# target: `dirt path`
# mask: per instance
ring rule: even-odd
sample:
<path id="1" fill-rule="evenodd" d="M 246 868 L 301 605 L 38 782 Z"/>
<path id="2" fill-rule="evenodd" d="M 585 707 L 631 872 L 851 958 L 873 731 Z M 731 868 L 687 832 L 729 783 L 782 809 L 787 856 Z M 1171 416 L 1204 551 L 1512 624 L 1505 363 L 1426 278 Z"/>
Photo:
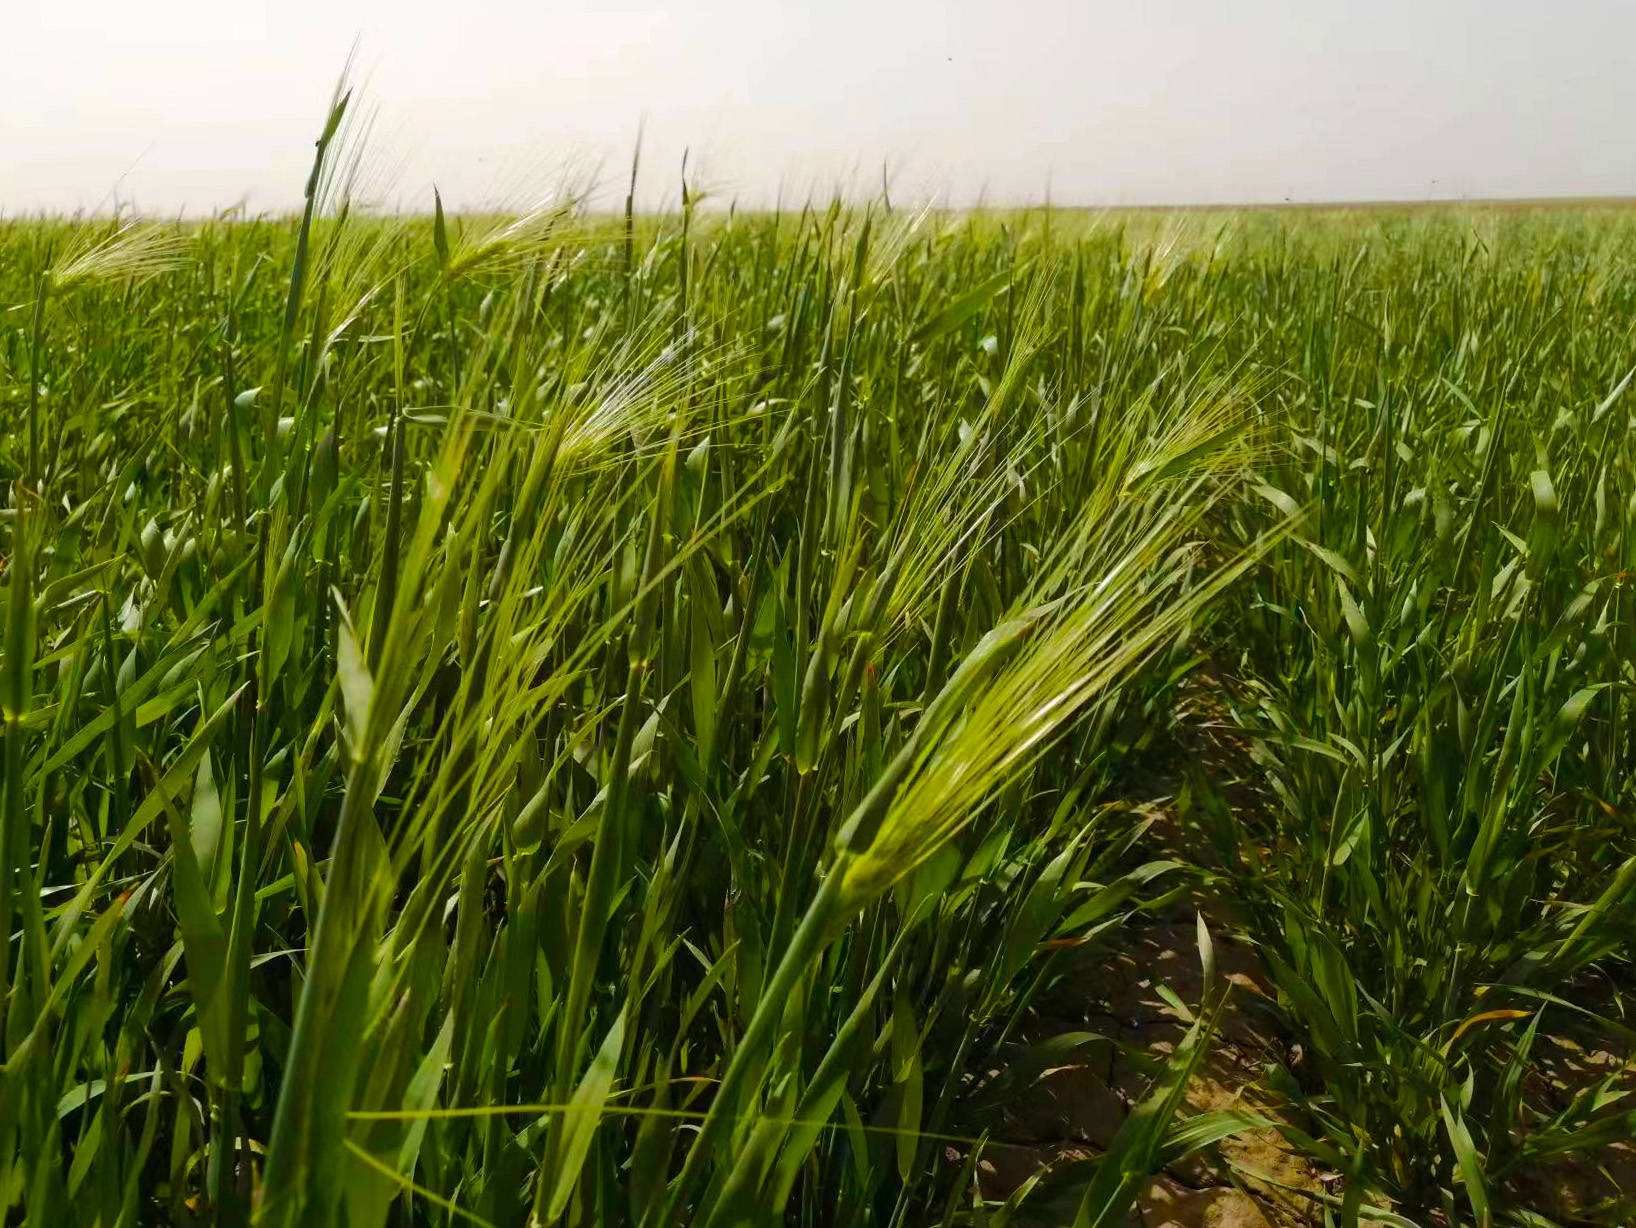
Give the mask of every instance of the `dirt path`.
<path id="1" fill-rule="evenodd" d="M 1002 1201 L 1028 1188 L 1017 1224 L 1071 1224 L 1075 1190 L 1150 1083 L 1154 1062 L 1174 1052 L 1206 991 L 1196 936 L 1200 917 L 1212 935 L 1218 974 L 1233 987 L 1214 1039 L 1187 1093 L 1187 1114 L 1237 1107 L 1282 1122 L 1279 1103 L 1258 1091 L 1258 1080 L 1274 1062 L 1299 1074 L 1301 1049 L 1280 1025 L 1271 983 L 1252 946 L 1233 937 L 1240 929 L 1226 901 L 1198 891 L 1157 915 L 1141 914 L 1092 950 L 1038 1010 L 1033 1040 L 1069 1033 L 1095 1034 L 1107 1043 L 1085 1045 L 1035 1079 L 1027 1092 L 1001 1106 L 991 1135 L 1025 1145 L 995 1148 L 979 1164 L 984 1196 Z M 1142 1228 L 1288 1228 L 1322 1223 L 1321 1201 L 1341 1193 L 1341 1174 L 1324 1172 L 1297 1153 L 1275 1128 L 1238 1135 L 1160 1173 L 1139 1199 L 1131 1223 Z M 1185 761 L 1203 768 L 1236 806 L 1260 804 L 1243 782 L 1251 777 L 1247 747 L 1231 733 L 1205 682 L 1179 716 L 1177 738 L 1156 760 L 1151 777 L 1130 784 L 1132 817 L 1151 821 L 1141 853 L 1208 866 L 1212 853 L 1176 814 Z M 1589 1159 L 1563 1158 L 1529 1177 L 1529 1201 L 1564 1224 L 1619 1222 L 1588 1217 L 1596 1206 L 1636 1194 L 1636 1149 L 1614 1144 Z M 1537 1072 L 1540 1104 L 1566 1105 L 1575 1093 L 1630 1062 L 1614 1044 L 1579 1044 L 1565 1037 L 1542 1037 Z"/>
<path id="2" fill-rule="evenodd" d="M 1232 938 L 1235 926 L 1218 900 L 1197 892 L 1158 915 L 1141 915 L 1094 951 L 1041 1009 L 1039 1035 L 1077 1031 L 1107 1037 L 1108 1045 L 1088 1045 L 1071 1060 L 1042 1072 L 1027 1095 L 1005 1106 L 994 1134 L 1029 1146 L 996 1149 L 980 1164 L 984 1196 L 1004 1200 L 1032 1181 L 1026 1220 L 1053 1223 L 1059 1209 L 1048 1191 L 1059 1179 L 1065 1186 L 1103 1150 L 1151 1081 L 1151 1060 L 1166 1058 L 1183 1038 L 1206 994 L 1196 932 L 1200 916 L 1212 936 L 1219 976 L 1233 987 L 1214 1039 L 1187 1094 L 1188 1114 L 1239 1107 L 1277 1120 L 1277 1108 L 1253 1086 L 1269 1061 L 1296 1062 L 1269 1009 L 1270 984 L 1253 948 Z M 1324 1178 L 1291 1149 L 1275 1129 L 1239 1135 L 1160 1174 L 1139 1199 L 1132 1222 L 1146 1228 L 1258 1228 L 1302 1222 L 1313 1201 L 1289 1191 L 1321 1192 Z M 1236 754 L 1209 716 L 1196 709 L 1182 714 L 1179 739 L 1149 778 L 1133 783 L 1132 819 L 1151 821 L 1141 854 L 1208 865 L 1208 850 L 1197 847 L 1175 815 L 1184 755 L 1224 775 Z"/>

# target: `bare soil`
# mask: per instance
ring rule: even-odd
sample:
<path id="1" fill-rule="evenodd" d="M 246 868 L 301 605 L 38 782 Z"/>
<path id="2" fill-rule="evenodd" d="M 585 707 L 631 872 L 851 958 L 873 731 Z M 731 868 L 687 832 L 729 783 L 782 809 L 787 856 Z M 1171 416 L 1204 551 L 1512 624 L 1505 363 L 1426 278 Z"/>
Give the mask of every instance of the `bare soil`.
<path id="1" fill-rule="evenodd" d="M 1026 1092 L 1002 1105 L 990 1135 L 1008 1142 L 985 1151 L 978 1164 L 982 1196 L 1001 1202 L 1023 1194 L 1018 1223 L 1071 1224 L 1075 1200 L 1066 1192 L 1084 1177 L 1151 1082 L 1152 1062 L 1173 1052 L 1201 1005 L 1206 990 L 1196 937 L 1200 917 L 1212 935 L 1218 974 L 1233 987 L 1214 1040 L 1186 1095 L 1187 1114 L 1239 1107 L 1283 1123 L 1278 1100 L 1258 1087 L 1263 1071 L 1274 1061 L 1298 1073 L 1303 1059 L 1299 1045 L 1282 1031 L 1270 981 L 1253 947 L 1232 937 L 1239 927 L 1222 899 L 1198 893 L 1163 915 L 1140 918 L 1088 956 L 1038 1013 L 1035 1040 L 1075 1030 L 1105 1036 L 1109 1044 L 1082 1046 L 1065 1063 L 1040 1073 Z M 1130 1222 L 1143 1228 L 1267 1228 L 1322 1224 L 1322 1203 L 1340 1192 L 1341 1175 L 1325 1172 L 1299 1154 L 1276 1128 L 1237 1134 L 1157 1175 L 1138 1200 Z M 1216 778 L 1234 805 L 1261 805 L 1250 785 L 1249 751 L 1229 730 L 1206 680 L 1182 712 L 1181 736 L 1150 778 L 1133 784 L 1133 814 L 1152 820 L 1146 853 L 1208 865 L 1212 856 L 1175 816 L 1183 756 Z M 1530 1202 L 1562 1225 L 1606 1223 L 1609 1205 L 1636 1196 L 1636 1150 L 1623 1145 L 1604 1148 L 1591 1159 L 1562 1159 L 1528 1175 Z M 1542 1037 L 1538 1099 L 1559 1105 L 1615 1069 L 1630 1077 L 1630 1057 L 1617 1046 Z M 1160 991 L 1162 986 L 1182 1003 L 1182 1011 Z"/>

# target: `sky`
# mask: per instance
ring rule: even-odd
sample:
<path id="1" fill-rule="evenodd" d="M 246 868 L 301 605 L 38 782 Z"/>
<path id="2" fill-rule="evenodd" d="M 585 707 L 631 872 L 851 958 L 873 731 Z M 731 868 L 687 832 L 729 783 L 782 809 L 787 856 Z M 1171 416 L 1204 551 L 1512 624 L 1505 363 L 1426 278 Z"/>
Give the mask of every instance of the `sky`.
<path id="1" fill-rule="evenodd" d="M 153 212 L 205 212 L 243 202 L 256 211 L 296 206 L 330 91 L 353 46 L 359 113 L 371 115 L 368 197 L 383 208 L 429 209 L 433 183 L 454 209 L 523 204 L 564 179 L 595 177 L 603 204 L 620 200 L 639 124 L 645 129 L 639 198 L 645 208 L 675 202 L 684 150 L 691 180 L 719 201 L 759 207 L 843 190 L 857 198 L 888 185 L 895 202 L 1116 205 L 1636 194 L 1635 5 L 1626 0 L 951 0 L 711 0 L 655 5 L 459 0 L 6 0 L 0 45 L 0 213 L 134 207 Z"/>

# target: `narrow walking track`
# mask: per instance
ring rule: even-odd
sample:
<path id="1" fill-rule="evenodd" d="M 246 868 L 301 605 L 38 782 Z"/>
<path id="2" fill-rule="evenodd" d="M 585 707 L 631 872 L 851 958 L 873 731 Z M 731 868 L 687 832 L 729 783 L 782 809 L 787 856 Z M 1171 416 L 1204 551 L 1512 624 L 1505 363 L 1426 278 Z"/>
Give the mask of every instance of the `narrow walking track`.
<path id="1" fill-rule="evenodd" d="M 1112 931 L 1107 943 L 1087 949 L 1031 1021 L 1034 1044 L 1068 1036 L 1085 1038 L 1062 1048 L 1059 1060 L 1034 1071 L 1025 1091 L 994 1107 L 989 1136 L 1006 1142 L 986 1148 L 977 1166 L 982 1198 L 1017 1208 L 1019 1225 L 1070 1223 L 1085 1175 L 1148 1088 L 1157 1064 L 1174 1052 L 1209 995 L 1197 937 L 1201 920 L 1210 935 L 1217 977 L 1231 986 L 1207 1054 L 1187 1090 L 1185 1115 L 1241 1110 L 1276 1124 L 1244 1129 L 1200 1153 L 1166 1165 L 1138 1199 L 1129 1223 L 1140 1228 L 1277 1228 L 1324 1224 L 1323 1213 L 1344 1195 L 1344 1173 L 1326 1171 L 1288 1142 L 1275 1125 L 1297 1126 L 1289 1107 L 1264 1085 L 1267 1071 L 1280 1067 L 1301 1079 L 1305 1056 L 1277 1002 L 1276 988 L 1244 930 L 1225 882 L 1197 884 L 1179 898 Z M 1172 740 L 1151 753 L 1152 774 L 1130 783 L 1129 820 L 1149 824 L 1134 860 L 1167 859 L 1208 872 L 1214 853 L 1195 820 L 1188 771 L 1198 771 L 1234 805 L 1267 805 L 1254 791 L 1251 749 L 1217 700 L 1215 681 L 1201 676 L 1180 708 Z M 1561 1224 L 1605 1223 L 1596 1210 L 1636 1189 L 1636 1147 L 1614 1142 L 1590 1159 L 1567 1157 L 1531 1176 L 1536 1203 Z M 1533 1092 L 1541 1101 L 1562 1107 L 1578 1092 L 1623 1067 L 1628 1085 L 1636 1081 L 1615 1037 L 1601 1047 L 1552 1036 L 1541 1052 Z"/>

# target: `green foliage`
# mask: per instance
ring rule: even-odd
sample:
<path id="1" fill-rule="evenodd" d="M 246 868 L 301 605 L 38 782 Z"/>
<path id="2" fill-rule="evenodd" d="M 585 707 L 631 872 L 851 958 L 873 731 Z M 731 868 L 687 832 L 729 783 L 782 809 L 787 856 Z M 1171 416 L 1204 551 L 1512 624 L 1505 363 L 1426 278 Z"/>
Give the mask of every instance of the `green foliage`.
<path id="1" fill-rule="evenodd" d="M 886 209 L 734 215 L 587 218 L 567 195 L 512 218 L 380 219 L 351 207 L 348 94 L 336 94 L 300 216 L 145 228 L 37 219 L 0 225 L 0 381 L 7 403 L 0 884 L 0 1218 L 38 1224 L 881 1224 L 1006 1222 L 1029 1209 L 974 1197 L 973 1102 L 1084 1037 L 1013 1040 L 1039 999 L 1139 909 L 1169 895 L 1186 867 L 1142 853 L 1142 826 L 1114 803 L 1175 710 L 1177 683 L 1206 658 L 1253 741 L 1264 805 L 1229 806 L 1199 781 L 1220 856 L 1210 877 L 1242 910 L 1309 1062 L 1268 1077 L 1292 1106 L 1286 1133 L 1345 1179 L 1340 1217 L 1511 1215 L 1528 1167 L 1629 1137 L 1629 1108 L 1613 1079 L 1553 1107 L 1529 1090 L 1540 1047 L 1590 1020 L 1589 973 L 1624 992 L 1636 895 L 1632 711 L 1633 429 L 1622 387 L 1635 286 L 1621 271 L 1636 231 L 1620 216 L 1458 215 L 1211 219 L 912 216 Z M 1255 1122 L 1246 1112 L 1178 1116 L 1217 1010 L 1215 995 L 1071 1201 L 1079 1223 L 1116 1225 L 1154 1168 Z"/>
<path id="2" fill-rule="evenodd" d="M 1628 395 L 1630 291 L 1619 267 L 1630 238 L 1627 216 L 1494 215 L 1484 235 L 1433 222 L 1397 232 L 1391 245 L 1296 266 L 1262 260 L 1246 275 L 1269 335 L 1288 337 L 1292 379 L 1274 398 L 1288 441 L 1259 464 L 1263 501 L 1234 506 L 1247 535 L 1297 506 L 1305 513 L 1291 545 L 1267 555 L 1222 639 L 1233 651 L 1232 708 L 1250 735 L 1264 807 L 1212 806 L 1228 889 L 1239 897 L 1307 1057 L 1307 1070 L 1274 1075 L 1341 1172 L 1408 1211 L 1488 1224 L 1524 1193 L 1528 1166 L 1585 1125 L 1561 1123 L 1530 1070 L 1546 1034 L 1624 1049 L 1630 1035 L 1618 1022 L 1636 918 L 1636 743 L 1631 573 L 1636 570 L 1636 432 Z M 1620 1136 L 1629 1087 L 1591 1096 L 1607 1138 Z M 1628 1218 L 1630 1204 L 1600 1209 L 1608 1223 Z"/>
<path id="3" fill-rule="evenodd" d="M 303 216 L 140 228 L 39 219 L 0 226 L 0 301 L 23 306 L 0 335 L 0 378 L 14 409 L 6 538 L 0 918 L 11 940 L 0 963 L 0 1218 L 37 1224 L 738 1223 L 913 1223 L 966 1205 L 978 1140 L 962 1135 L 971 1083 L 1005 1056 L 1020 1017 L 1064 972 L 1053 950 L 1114 931 L 1176 868 L 1135 864 L 1134 835 L 1109 806 L 1127 748 L 1166 723 L 1181 647 L 1252 555 L 1221 556 L 1218 512 L 1248 457 L 1244 374 L 1211 340 L 1171 345 L 1132 276 L 1142 259 L 1115 233 L 1057 249 L 1028 227 L 847 211 L 747 218 L 695 214 L 603 225 L 562 200 L 517 218 L 370 218 L 349 203 L 349 95 L 339 90 L 318 146 Z M 1139 1136 L 1108 1156 L 1094 1218 L 1111 1224 L 1163 1156 L 1191 1046 L 1156 1087 Z"/>

